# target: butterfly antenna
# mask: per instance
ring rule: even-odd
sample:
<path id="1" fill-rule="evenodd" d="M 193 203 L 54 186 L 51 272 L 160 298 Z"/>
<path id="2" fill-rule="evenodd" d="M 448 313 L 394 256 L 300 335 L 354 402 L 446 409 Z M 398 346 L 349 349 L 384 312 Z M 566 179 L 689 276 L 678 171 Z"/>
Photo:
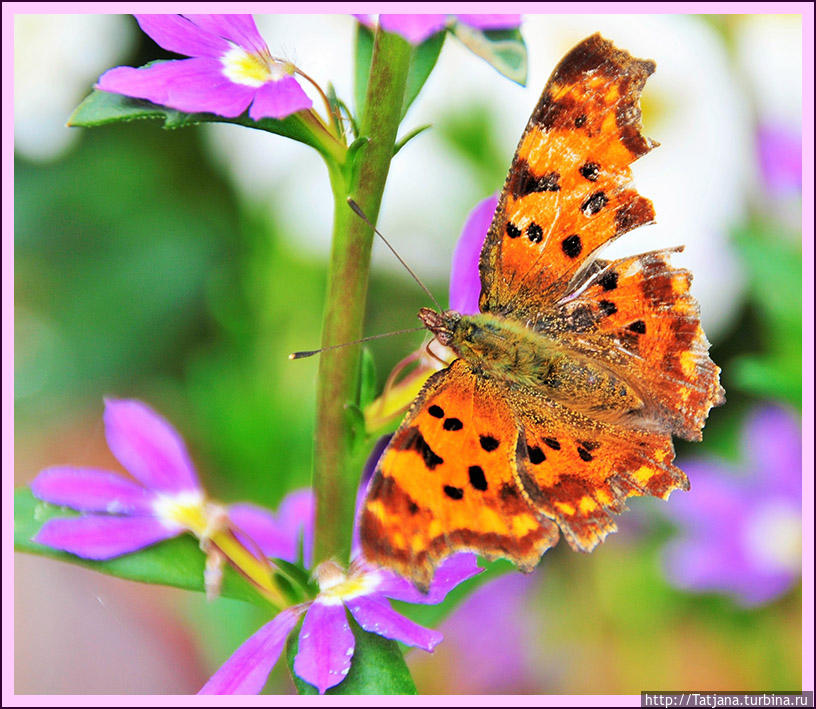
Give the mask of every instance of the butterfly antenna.
<path id="1" fill-rule="evenodd" d="M 289 359 L 292 360 L 307 358 L 325 351 L 344 347 L 357 344 L 368 341 L 406 333 L 424 330 L 424 326 L 404 329 L 370 336 L 349 342 L 325 347 L 314 350 L 294 352 L 289 355 Z"/>
<path id="2" fill-rule="evenodd" d="M 364 221 L 385 244 L 413 278 L 434 303 L 441 313 L 443 309 L 433 294 L 424 284 L 414 272 L 401 257 L 389 242 L 378 230 L 367 217 L 357 203 L 351 197 L 347 197 L 347 201 L 352 210 Z"/>

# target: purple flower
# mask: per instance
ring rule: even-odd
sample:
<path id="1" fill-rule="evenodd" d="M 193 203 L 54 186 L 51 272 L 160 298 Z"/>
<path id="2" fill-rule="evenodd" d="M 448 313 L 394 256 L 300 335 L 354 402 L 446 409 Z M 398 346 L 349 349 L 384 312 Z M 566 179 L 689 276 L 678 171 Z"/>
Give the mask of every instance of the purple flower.
<path id="1" fill-rule="evenodd" d="M 478 588 L 464 600 L 440 627 L 447 641 L 434 658 L 432 664 L 424 658 L 415 655 L 409 660 L 411 668 L 418 681 L 422 680 L 428 694 L 447 693 L 453 687 L 461 694 L 534 693 L 542 687 L 542 670 L 533 659 L 541 637 L 541 628 L 537 626 L 536 617 L 529 612 L 535 601 L 536 584 L 540 579 L 533 575 L 514 573 L 504 575 Z M 490 638 L 490 642 L 484 642 L 484 638 Z"/>
<path id="2" fill-rule="evenodd" d="M 760 127 L 758 131 L 758 145 L 760 165 L 767 186 L 770 192 L 775 195 L 782 195 L 792 192 L 801 192 L 802 186 L 802 139 L 800 133 L 778 126 L 766 125 Z"/>
<path id="3" fill-rule="evenodd" d="M 743 606 L 754 606 L 769 602 L 785 592 L 801 573 L 801 502 L 802 450 L 799 423 L 790 413 L 776 407 L 766 407 L 753 413 L 744 427 L 742 444 L 746 462 L 737 472 L 715 462 L 692 461 L 682 466 L 692 481 L 692 493 L 677 499 L 667 511 L 680 527 L 680 536 L 665 549 L 664 558 L 665 573 L 672 584 L 688 590 L 721 592 L 731 595 Z"/>
<path id="4" fill-rule="evenodd" d="M 141 401 L 108 399 L 105 403 L 104 424 L 108 444 L 115 457 L 138 483 L 111 471 L 71 466 L 55 466 L 43 470 L 31 483 L 32 492 L 38 498 L 47 502 L 81 511 L 82 516 L 52 519 L 46 522 L 34 538 L 36 542 L 89 559 L 104 560 L 130 553 L 189 531 L 204 542 L 215 532 L 228 526 L 252 541 L 247 548 L 259 548 L 264 555 L 294 561 L 296 557 L 295 541 L 310 517 L 311 493 L 300 491 L 291 495 L 283 504 L 277 518 L 258 507 L 243 504 L 225 508 L 207 500 L 180 434 L 163 418 Z M 288 535 L 280 534 L 282 524 L 287 525 Z"/>
<path id="5" fill-rule="evenodd" d="M 294 77 L 295 67 L 290 63 L 273 58 L 266 44 L 258 32 L 251 15 L 135 15 L 140 27 L 162 48 L 192 58 L 164 62 L 141 68 L 119 67 L 110 70 L 101 76 L 96 89 L 148 100 L 154 103 L 187 112 L 207 112 L 226 117 L 239 117 L 249 106 L 249 116 L 254 120 L 270 117 L 278 119 L 311 107 L 312 103 Z"/>
<path id="6" fill-rule="evenodd" d="M 298 639 L 298 651 L 294 663 L 294 671 L 303 680 L 316 687 L 321 694 L 344 680 L 350 669 L 355 645 L 355 640 L 348 621 L 347 610 L 363 629 L 430 652 L 442 639 L 441 633 L 420 626 L 394 611 L 387 599 L 429 604 L 441 602 L 452 588 L 480 572 L 473 554 L 458 554 L 447 559 L 438 569 L 427 595 L 422 594 L 408 581 L 387 570 L 370 567 L 359 560 L 353 563 L 347 574 L 334 562 L 325 562 L 318 566 L 316 573 L 320 591 L 313 601 L 286 609 L 252 635 L 211 678 L 199 694 L 255 694 L 261 690 L 271 669 L 279 658 L 288 635 L 295 627 L 301 615 L 305 615 Z"/>
<path id="7" fill-rule="evenodd" d="M 512 29 L 518 27 L 522 17 L 517 14 L 458 14 L 454 15 L 434 14 L 379 14 L 379 23 L 382 28 L 390 32 L 399 34 L 413 44 L 419 44 L 429 37 L 444 29 L 452 22 L 457 22 L 482 30 Z M 375 15 L 354 15 L 363 24 L 369 27 L 375 26 Z"/>
<path id="8" fill-rule="evenodd" d="M 475 314 L 479 312 L 479 298 L 481 287 L 479 268 L 480 253 L 498 203 L 498 197 L 494 195 L 481 201 L 470 213 L 457 243 L 453 254 L 449 290 L 449 308 L 464 314 Z"/>

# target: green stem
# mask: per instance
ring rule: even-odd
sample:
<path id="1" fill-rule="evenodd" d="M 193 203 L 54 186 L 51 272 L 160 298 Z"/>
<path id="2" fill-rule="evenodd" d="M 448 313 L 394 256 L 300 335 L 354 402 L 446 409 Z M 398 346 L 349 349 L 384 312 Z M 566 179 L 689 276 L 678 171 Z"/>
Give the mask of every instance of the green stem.
<path id="1" fill-rule="evenodd" d="M 328 163 L 335 205 L 332 248 L 323 325 L 322 346 L 354 341 L 362 336 L 373 231 L 347 206 L 347 196 L 353 197 L 372 222 L 376 221 L 397 135 L 411 52 L 409 44 L 399 36 L 377 31 L 359 133 L 369 140 L 360 150 L 350 170 Z M 332 558 L 345 565 L 349 559 L 355 499 L 360 473 L 354 462 L 354 433 L 348 405 L 358 405 L 357 385 L 359 345 L 325 351 L 321 356 L 318 378 L 313 484 L 317 500 L 315 550 L 315 563 Z"/>

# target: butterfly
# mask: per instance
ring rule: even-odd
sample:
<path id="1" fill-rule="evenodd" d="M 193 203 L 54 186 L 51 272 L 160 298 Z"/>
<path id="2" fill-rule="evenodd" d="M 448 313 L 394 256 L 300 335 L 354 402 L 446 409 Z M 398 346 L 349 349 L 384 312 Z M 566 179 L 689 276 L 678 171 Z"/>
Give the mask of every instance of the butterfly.
<path id="1" fill-rule="evenodd" d="M 613 516 L 624 511 L 627 497 L 650 495 L 666 499 L 674 489 L 689 490 L 688 478 L 675 464 L 672 435 L 698 441 L 711 407 L 725 403 L 719 368 L 710 360 L 697 304 L 689 292 L 691 273 L 670 264 L 671 248 L 608 261 L 595 256 L 601 248 L 626 232 L 654 221 L 653 204 L 634 190 L 629 165 L 658 144 L 641 135 L 640 93 L 656 64 L 635 58 L 596 34 L 576 45 L 557 65 L 522 135 L 480 255 L 480 313 L 471 316 L 422 308 L 418 316 L 437 340 L 453 350 L 458 358 L 427 381 L 378 462 L 360 518 L 360 536 L 364 557 L 410 578 L 418 588 L 426 589 L 439 562 L 456 551 L 472 550 L 489 559 L 504 557 L 530 572 L 562 533 L 572 548 L 587 553 L 617 528 Z"/>

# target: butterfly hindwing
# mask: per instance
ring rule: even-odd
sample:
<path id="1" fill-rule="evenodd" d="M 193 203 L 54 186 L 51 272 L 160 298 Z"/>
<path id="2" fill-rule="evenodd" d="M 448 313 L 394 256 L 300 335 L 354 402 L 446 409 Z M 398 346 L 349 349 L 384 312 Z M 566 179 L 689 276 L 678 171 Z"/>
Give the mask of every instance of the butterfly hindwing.
<path id="1" fill-rule="evenodd" d="M 537 563 L 542 553 L 556 542 L 559 535 L 553 522 L 539 519 L 517 486 L 516 455 L 519 433 L 511 410 L 493 382 L 475 375 L 469 365 L 461 359 L 429 379 L 383 455 L 371 483 L 360 523 L 362 543 L 368 560 L 390 566 L 426 588 L 439 561 L 455 551 L 472 549 L 489 558 L 506 557 L 527 571 Z"/>
<path id="2" fill-rule="evenodd" d="M 589 552 L 617 527 L 612 516 L 625 510 L 626 497 L 648 495 L 665 498 L 675 489 L 688 489 L 687 477 L 672 464 L 674 453 L 670 435 L 633 429 L 601 421 L 570 409 L 539 393 L 529 391 L 514 402 L 515 414 L 522 432 L 517 449 L 517 469 L 521 487 L 536 512 L 555 521 L 573 549 Z"/>
<path id="3" fill-rule="evenodd" d="M 573 351 L 603 363 L 628 381 L 634 382 L 646 405 L 642 414 L 664 430 L 691 440 L 699 440 L 710 408 L 724 402 L 724 392 L 719 383 L 720 370 L 708 356 L 709 345 L 699 321 L 699 307 L 690 293 L 691 274 L 686 270 L 671 266 L 669 251 L 657 251 L 613 261 L 596 261 L 573 292 L 541 319 L 536 327 Z"/>
<path id="4" fill-rule="evenodd" d="M 569 282 L 598 248 L 629 230 L 654 220 L 653 204 L 632 189 L 630 163 L 657 145 L 640 134 L 639 96 L 647 78 L 655 69 L 654 63 L 633 58 L 596 34 L 583 41 L 565 56 L 552 75 L 522 137 L 482 251 L 480 263 L 482 286 L 480 309 L 484 312 L 532 317 L 565 292 Z"/>

